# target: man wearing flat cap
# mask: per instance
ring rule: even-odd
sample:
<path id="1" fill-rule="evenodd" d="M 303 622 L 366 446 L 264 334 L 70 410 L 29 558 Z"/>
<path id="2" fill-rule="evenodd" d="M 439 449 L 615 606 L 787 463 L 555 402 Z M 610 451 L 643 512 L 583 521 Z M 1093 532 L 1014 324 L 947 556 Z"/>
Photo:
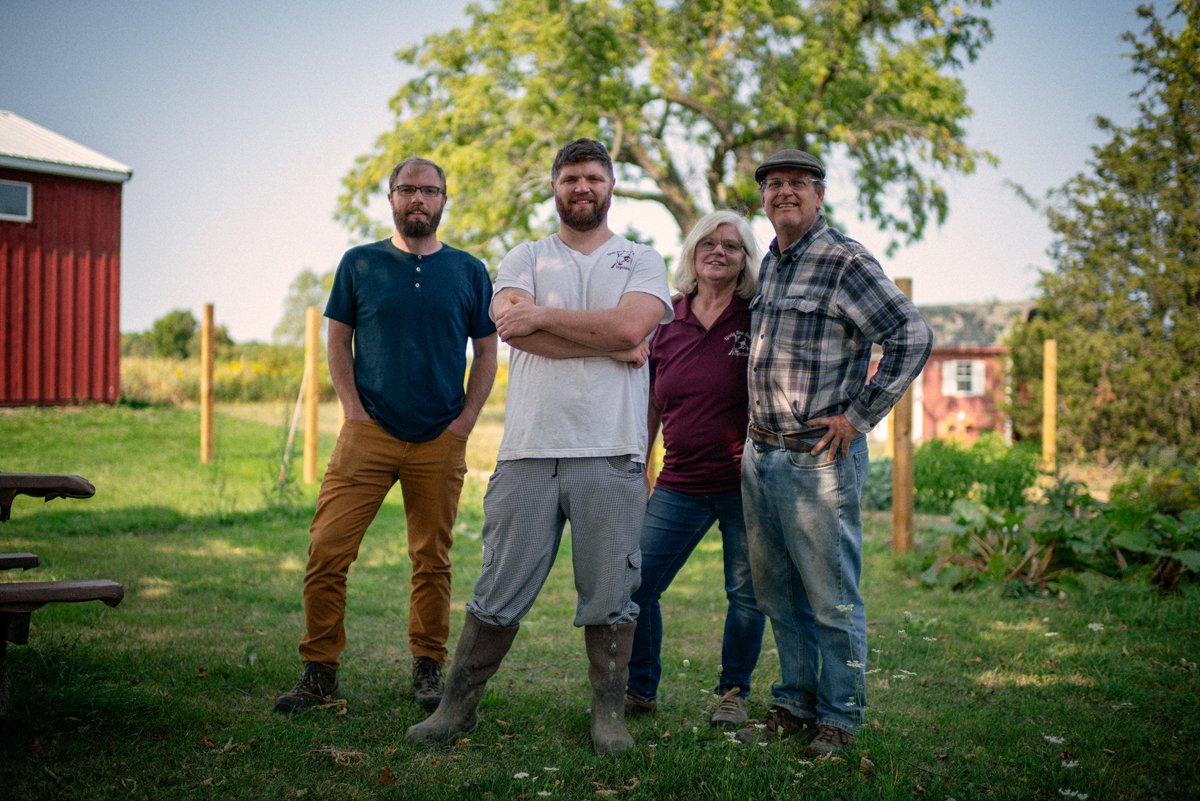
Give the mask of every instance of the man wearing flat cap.
<path id="1" fill-rule="evenodd" d="M 852 744 L 865 710 L 866 618 L 859 587 L 862 563 L 860 494 L 869 468 L 866 435 L 888 412 L 922 368 L 932 348 L 931 331 L 912 303 L 885 274 L 876 259 L 860 244 L 829 226 L 822 213 L 825 167 L 819 158 L 798 149 L 771 154 L 755 171 L 764 211 L 776 234 L 762 263 L 758 293 L 752 301 L 751 348 L 749 367 L 749 431 L 742 464 L 742 487 L 754 587 L 761 610 L 771 619 L 781 665 L 781 680 L 772 687 L 772 704 L 763 719 L 737 733 L 741 741 L 795 736 L 812 755 L 836 754 Z M 884 348 L 878 371 L 867 381 L 873 343 Z"/>

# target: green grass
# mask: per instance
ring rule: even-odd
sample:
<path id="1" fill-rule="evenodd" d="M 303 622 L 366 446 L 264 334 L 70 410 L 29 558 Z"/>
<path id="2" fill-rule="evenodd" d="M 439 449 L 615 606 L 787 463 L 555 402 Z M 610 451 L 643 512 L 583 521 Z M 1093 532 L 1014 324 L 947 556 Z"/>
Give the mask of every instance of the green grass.
<path id="1" fill-rule="evenodd" d="M 347 647 L 340 676 L 346 704 L 286 718 L 272 712 L 273 697 L 296 681 L 302 620 L 300 585 L 315 487 L 301 487 L 291 499 L 272 492 L 290 411 L 282 406 L 218 413 L 216 465 L 200 465 L 196 410 L 103 408 L 0 411 L 0 470 L 82 473 L 98 487 L 89 501 L 17 499 L 10 523 L 0 525 L 0 550 L 38 552 L 43 566 L 14 579 L 108 577 L 126 585 L 126 600 L 114 610 L 98 604 L 53 605 L 35 612 L 29 645 L 8 647 L 13 709 L 0 723 L 0 798 L 15 799 L 597 799 L 1061 799 L 1065 789 L 1097 799 L 1200 798 L 1200 676 L 1200 594 L 1194 586 L 1165 599 L 1137 586 L 1097 583 L 1054 597 L 1008 598 L 992 588 L 965 594 L 921 588 L 910 559 L 890 553 L 887 513 L 868 519 L 865 588 L 870 626 L 869 721 L 847 759 L 808 761 L 787 741 L 765 747 L 737 745 L 706 725 L 718 663 L 723 606 L 718 540 L 704 542 L 663 601 L 667 635 L 660 714 L 630 721 L 637 748 L 616 758 L 595 757 L 588 742 L 588 690 L 581 632 L 570 626 L 574 604 L 568 538 L 548 584 L 483 700 L 481 728 L 455 747 L 410 747 L 403 730 L 425 716 L 409 699 L 406 626 L 408 574 L 399 492 L 386 502 L 351 572 Z M 493 406 L 473 448 L 454 549 L 454 642 L 480 558 L 481 501 L 501 419 Z M 769 635 L 755 678 L 752 712 L 762 713 L 779 666 Z M 334 437 L 323 433 L 320 462 L 327 460 Z"/>

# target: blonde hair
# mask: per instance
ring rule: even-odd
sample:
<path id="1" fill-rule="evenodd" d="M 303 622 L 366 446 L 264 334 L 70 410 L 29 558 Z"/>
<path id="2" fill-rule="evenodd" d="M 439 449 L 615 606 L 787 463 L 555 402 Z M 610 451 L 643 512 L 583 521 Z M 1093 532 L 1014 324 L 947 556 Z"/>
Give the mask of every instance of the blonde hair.
<path id="1" fill-rule="evenodd" d="M 674 282 L 676 289 L 687 296 L 693 294 L 697 288 L 697 274 L 695 264 L 695 252 L 699 242 L 710 235 L 723 224 L 733 224 L 741 241 L 745 265 L 739 276 L 734 293 L 739 297 L 747 300 L 755 294 L 757 282 L 757 276 L 761 255 L 749 223 L 744 217 L 730 210 L 716 210 L 702 217 L 687 236 L 683 244 L 679 266 L 675 273 Z"/>

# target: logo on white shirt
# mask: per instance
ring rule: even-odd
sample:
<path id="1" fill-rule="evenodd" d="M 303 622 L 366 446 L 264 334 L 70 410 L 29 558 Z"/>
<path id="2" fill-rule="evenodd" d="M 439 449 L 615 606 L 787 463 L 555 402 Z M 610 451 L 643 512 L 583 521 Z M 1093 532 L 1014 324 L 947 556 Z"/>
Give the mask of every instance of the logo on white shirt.
<path id="1" fill-rule="evenodd" d="M 618 269 L 628 271 L 632 271 L 632 264 L 634 256 L 634 251 L 630 250 L 621 250 L 611 252 L 606 255 L 612 255 L 615 257 L 610 269 Z"/>

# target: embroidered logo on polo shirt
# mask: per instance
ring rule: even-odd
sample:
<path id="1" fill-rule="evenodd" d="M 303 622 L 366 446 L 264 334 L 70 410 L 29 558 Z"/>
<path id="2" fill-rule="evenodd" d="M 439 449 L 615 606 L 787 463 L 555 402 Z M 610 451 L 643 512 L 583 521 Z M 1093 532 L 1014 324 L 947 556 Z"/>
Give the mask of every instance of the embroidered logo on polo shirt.
<path id="1" fill-rule="evenodd" d="M 605 255 L 610 255 L 614 256 L 614 262 L 610 265 L 610 269 L 618 269 L 628 271 L 632 271 L 632 264 L 634 255 L 634 251 L 619 250 L 611 252 Z"/>
<path id="2" fill-rule="evenodd" d="M 735 357 L 748 357 L 750 353 L 750 337 L 748 332 L 744 331 L 736 331 L 724 337 L 724 341 L 732 341 L 732 346 L 728 355 Z"/>

